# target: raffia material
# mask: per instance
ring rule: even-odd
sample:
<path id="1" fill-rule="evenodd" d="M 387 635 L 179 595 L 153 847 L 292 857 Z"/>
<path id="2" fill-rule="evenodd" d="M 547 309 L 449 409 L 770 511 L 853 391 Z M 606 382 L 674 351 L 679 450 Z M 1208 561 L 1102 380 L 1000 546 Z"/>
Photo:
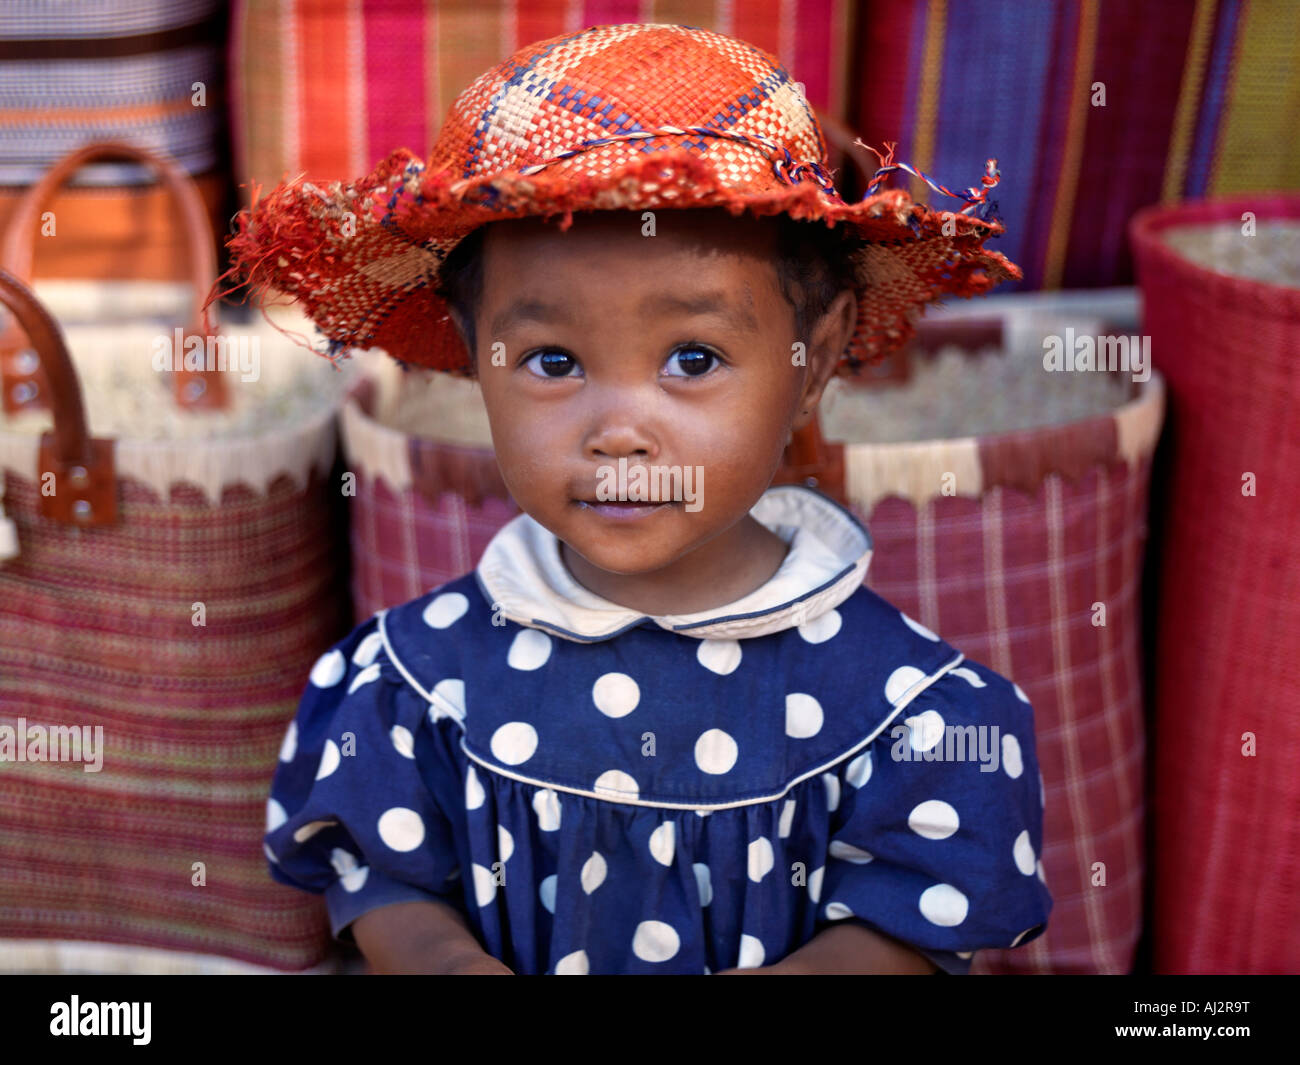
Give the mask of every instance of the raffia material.
<path id="1" fill-rule="evenodd" d="M 434 295 L 441 262 L 460 241 L 481 225 L 508 218 L 559 216 L 562 231 L 579 211 L 725 207 L 734 214 L 777 215 L 847 225 L 868 244 L 859 258 L 859 318 L 838 369 L 847 374 L 905 344 L 923 307 L 941 297 L 979 295 L 1005 279 L 1020 279 L 1019 268 L 982 244 L 1003 231 L 999 222 L 915 204 L 902 190 L 880 191 L 857 203 L 846 203 L 828 181 L 826 140 L 807 102 L 776 58 L 741 41 L 713 32 L 668 24 L 601 26 L 535 43 L 476 79 L 456 100 L 427 162 L 399 147 L 363 179 L 321 188 L 302 177 L 281 184 L 238 216 L 229 253 L 255 294 L 284 293 L 301 302 L 340 358 L 352 349 L 379 347 L 401 362 L 467 376 L 471 364 L 441 299 Z M 667 129 L 680 131 L 639 139 L 620 138 Z"/>

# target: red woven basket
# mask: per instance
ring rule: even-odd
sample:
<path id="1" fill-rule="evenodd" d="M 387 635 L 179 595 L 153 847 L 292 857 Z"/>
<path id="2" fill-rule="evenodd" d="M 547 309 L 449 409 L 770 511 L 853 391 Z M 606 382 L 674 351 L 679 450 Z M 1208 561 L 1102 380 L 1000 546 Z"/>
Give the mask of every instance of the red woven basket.
<path id="1" fill-rule="evenodd" d="M 1172 227 L 1243 223 L 1243 213 L 1252 211 L 1256 223 L 1300 219 L 1300 196 L 1288 194 L 1206 202 L 1140 212 L 1130 224 L 1154 361 L 1168 379 L 1172 446 L 1166 529 L 1155 551 L 1161 565 L 1156 691 L 1154 966 L 1164 973 L 1272 973 L 1300 971 L 1300 925 L 1292 920 L 1300 887 L 1300 779 L 1295 766 L 1300 739 L 1300 470 L 1300 357 L 1300 289 L 1215 273 L 1170 249 L 1161 236 Z"/>

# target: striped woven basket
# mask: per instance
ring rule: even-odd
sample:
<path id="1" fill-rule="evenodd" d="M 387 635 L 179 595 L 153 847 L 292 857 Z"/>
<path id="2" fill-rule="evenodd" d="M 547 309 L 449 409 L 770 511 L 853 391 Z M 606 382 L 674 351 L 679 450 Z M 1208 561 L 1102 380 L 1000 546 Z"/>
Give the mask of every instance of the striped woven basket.
<path id="1" fill-rule="evenodd" d="M 1034 704 L 1046 807 L 1042 870 L 1056 903 L 1047 933 L 1021 950 L 977 954 L 973 972 L 1127 973 L 1133 965 L 1141 927 L 1144 878 L 1144 735 L 1139 601 L 1152 453 L 1163 421 L 1163 384 L 1157 374 L 1139 388 L 1126 377 L 1042 373 L 1042 333 L 1062 330 L 1061 320 L 1028 314 L 1014 327 L 1015 350 L 1003 349 L 1001 323 L 921 322 L 919 345 L 938 354 L 919 356 L 884 382 L 833 383 L 822 408 L 825 433 L 801 434 L 790 447 L 778 481 L 807 480 L 849 504 L 871 529 L 875 550 L 866 583 L 969 655 L 1019 682 Z M 403 371 L 380 353 L 370 353 L 363 380 L 349 397 L 342 418 L 343 446 L 358 489 L 351 508 L 353 599 L 357 621 L 471 570 L 493 534 L 518 511 L 501 483 L 477 386 L 420 370 Z M 1107 866 L 1103 887 L 1092 862 L 1104 859 Z"/>
<path id="2" fill-rule="evenodd" d="M 214 235 L 224 232 L 230 181 L 222 150 L 226 112 L 224 54 L 228 13 L 223 0 L 93 0 L 72 4 L 35 0 L 7 0 L 0 22 L 0 226 L 8 225 L 18 199 L 56 160 L 87 143 L 122 139 L 170 158 L 197 182 Z M 82 171 L 51 207 L 64 240 L 42 241 L 41 273 L 48 277 L 124 276 L 164 280 L 185 273 L 187 245 L 169 222 L 170 198 L 149 185 L 150 173 L 131 161 L 104 161 Z"/>
<path id="3" fill-rule="evenodd" d="M 1026 278 L 1004 290 L 1132 284 L 1133 264 L 1123 222 L 1142 206 L 1181 199 L 1300 187 L 1300 140 L 1296 136 L 1296 100 L 1300 94 L 1300 6 L 1291 0 L 1169 0 L 1026 3 L 1020 0 L 871 0 L 871 17 L 860 22 L 854 126 L 870 144 L 896 140 L 899 155 L 930 174 L 961 173 L 971 159 L 996 154 L 1003 175 L 998 197 L 1007 234 L 991 245 L 1022 267 Z M 914 184 L 914 195 L 924 200 L 925 189 Z"/>
<path id="4" fill-rule="evenodd" d="M 1300 928 L 1294 918 L 1300 865 L 1300 664 L 1300 418 L 1300 195 L 1244 197 L 1151 209 L 1136 216 L 1131 227 L 1153 357 L 1169 380 L 1171 426 L 1164 527 L 1159 532 L 1160 575 L 1156 688 L 1155 830 L 1154 965 L 1162 973 L 1300 973 Z"/>
<path id="5" fill-rule="evenodd" d="M 110 956 L 85 949 L 92 942 L 173 951 L 178 965 L 194 968 L 196 955 L 260 966 L 301 971 L 330 957 L 330 939 L 321 901 L 272 882 L 262 847 L 266 797 L 279 746 L 313 660 L 347 629 L 340 494 L 328 481 L 334 458 L 337 414 L 347 377 L 281 334 L 309 329 L 298 314 L 279 309 L 274 324 L 223 322 L 231 369 L 195 370 L 197 381 L 228 374 L 222 406 L 175 408 L 174 372 L 155 369 L 156 344 L 191 324 L 217 268 L 209 239 L 198 276 L 189 282 L 37 282 L 40 300 L 10 274 L 0 270 L 0 291 L 11 308 L 0 334 L 25 338 L 12 358 L 26 374 L 17 411 L 0 417 L 0 464 L 7 515 L 0 517 L 0 968 L 26 970 L 63 959 Z M 63 728 L 91 740 L 100 762 L 54 760 L 31 744 Z M 190 242 L 204 234 L 192 187 L 187 194 Z M 6 255 L 24 243 L 3 240 Z"/>

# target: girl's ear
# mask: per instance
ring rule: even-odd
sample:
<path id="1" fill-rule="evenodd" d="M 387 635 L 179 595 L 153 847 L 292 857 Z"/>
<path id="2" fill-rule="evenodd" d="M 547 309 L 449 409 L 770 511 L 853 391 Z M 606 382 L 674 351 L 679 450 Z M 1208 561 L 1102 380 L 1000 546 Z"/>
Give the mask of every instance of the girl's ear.
<path id="1" fill-rule="evenodd" d="M 853 333 L 858 311 L 855 291 L 847 288 L 840 291 L 813 328 L 810 347 L 809 370 L 792 424 L 792 431 L 804 428 L 816 415 L 817 408 L 826 386 L 836 369 Z"/>

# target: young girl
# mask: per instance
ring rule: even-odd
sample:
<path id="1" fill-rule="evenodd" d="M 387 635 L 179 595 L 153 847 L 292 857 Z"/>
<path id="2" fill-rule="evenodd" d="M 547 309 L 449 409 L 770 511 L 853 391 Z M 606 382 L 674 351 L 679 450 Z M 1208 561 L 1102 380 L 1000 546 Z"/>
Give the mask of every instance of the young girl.
<path id="1" fill-rule="evenodd" d="M 1022 692 L 865 588 L 871 536 L 850 513 L 809 487 L 769 487 L 793 432 L 813 419 L 826 382 L 899 345 L 928 300 L 982 291 L 1018 270 L 981 243 L 1001 227 L 974 215 L 989 188 L 966 190 L 968 213 L 935 213 L 893 190 L 845 204 L 826 174 L 824 141 L 807 103 L 775 60 L 739 40 L 685 26 L 603 26 L 532 45 L 476 81 L 455 102 L 427 167 L 400 150 L 363 183 L 323 191 L 299 182 L 283 185 L 253 210 L 231 248 L 255 283 L 298 295 L 332 341 L 332 352 L 377 345 L 404 362 L 478 377 L 504 481 L 523 512 L 492 540 L 475 572 L 369 619 L 319 659 L 283 744 L 268 803 L 266 854 L 275 880 L 324 895 L 335 937 L 353 938 L 377 972 L 510 973 L 966 973 L 975 949 L 1016 947 L 1042 933 L 1052 905 L 1041 869 L 1042 804 L 1031 709 Z"/>

